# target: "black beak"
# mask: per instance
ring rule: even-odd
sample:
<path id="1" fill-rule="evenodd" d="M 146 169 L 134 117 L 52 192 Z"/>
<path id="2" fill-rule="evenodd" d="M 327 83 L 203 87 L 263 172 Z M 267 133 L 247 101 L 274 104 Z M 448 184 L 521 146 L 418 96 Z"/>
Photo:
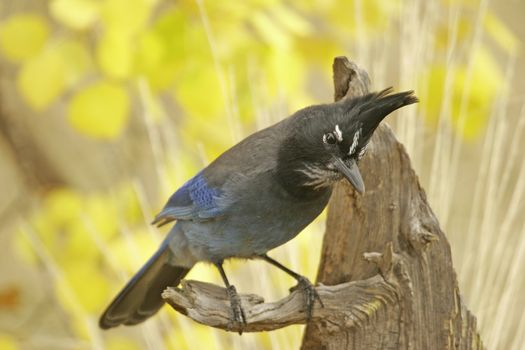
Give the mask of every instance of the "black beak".
<path id="1" fill-rule="evenodd" d="M 362 194 L 365 192 L 365 186 L 363 180 L 356 162 L 354 159 L 350 159 L 350 160 L 346 162 L 339 158 L 334 158 L 335 160 L 334 164 L 338 171 L 346 177 L 346 178 L 359 193 Z"/>

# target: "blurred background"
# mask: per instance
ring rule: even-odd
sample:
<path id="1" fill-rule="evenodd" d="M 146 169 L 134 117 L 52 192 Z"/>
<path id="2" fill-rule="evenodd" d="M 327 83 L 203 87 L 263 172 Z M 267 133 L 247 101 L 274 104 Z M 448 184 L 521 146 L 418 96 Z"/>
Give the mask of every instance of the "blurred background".
<path id="1" fill-rule="evenodd" d="M 301 107 L 332 101 L 331 66 L 334 56 L 345 55 L 369 71 L 375 91 L 392 85 L 396 90 L 415 89 L 422 102 L 387 119 L 405 146 L 452 248 L 460 289 L 469 308 L 477 316 L 482 337 L 489 349 L 522 349 L 525 342 L 525 140 L 525 68 L 523 50 L 525 1 L 519 0 L 492 1 L 482 0 L 316 0 L 290 2 L 282 0 L 218 1 L 206 0 L 1 0 L 0 13 L 0 349 L 295 349 L 300 345 L 303 327 L 296 326 L 268 333 L 236 335 L 201 326 L 166 308 L 143 325 L 102 332 L 97 327 L 98 316 L 119 289 L 153 252 L 168 230 L 150 227 L 149 223 L 175 189 L 226 149 L 254 131 L 280 120 Z M 271 301 L 286 295 L 295 281 L 262 262 L 229 262 L 225 268 L 239 291 L 256 293 Z M 315 280 L 324 227 L 323 215 L 294 240 L 270 255 Z M 216 270 L 200 264 L 188 278 L 221 283 Z"/>

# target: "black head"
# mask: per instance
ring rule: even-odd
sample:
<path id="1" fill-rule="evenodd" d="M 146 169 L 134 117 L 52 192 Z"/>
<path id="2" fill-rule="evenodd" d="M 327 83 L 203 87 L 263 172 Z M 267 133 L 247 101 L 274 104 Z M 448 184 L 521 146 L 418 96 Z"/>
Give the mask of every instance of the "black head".
<path id="1" fill-rule="evenodd" d="M 309 107 L 298 112 L 293 116 L 292 131 L 281 149 L 280 156 L 281 167 L 286 167 L 288 176 L 293 178 L 296 185 L 313 189 L 320 189 L 329 187 L 335 182 L 344 177 L 351 183 L 358 192 L 363 193 L 365 189 L 363 181 L 357 165 L 358 161 L 364 156 L 369 141 L 378 125 L 388 114 L 401 107 L 414 103 L 418 101 L 411 91 L 394 94 L 389 94 L 392 89 L 387 89 L 377 93 L 373 93 L 357 98 L 343 100 L 337 103 Z"/>

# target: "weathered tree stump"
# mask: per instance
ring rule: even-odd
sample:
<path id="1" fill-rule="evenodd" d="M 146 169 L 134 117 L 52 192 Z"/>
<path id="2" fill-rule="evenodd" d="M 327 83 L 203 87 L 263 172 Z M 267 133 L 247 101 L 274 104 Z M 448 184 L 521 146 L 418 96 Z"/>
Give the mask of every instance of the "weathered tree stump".
<path id="1" fill-rule="evenodd" d="M 388 126 L 383 123 L 372 138 L 367 154 L 360 164 L 367 191 L 362 197 L 345 181 L 337 185 L 329 205 L 327 223 L 317 281 L 321 285 L 316 288 L 324 303 L 324 309 L 316 304 L 313 316 L 305 331 L 302 349 L 482 349 L 483 345 L 477 332 L 476 321 L 462 301 L 452 263 L 450 247 L 428 202 L 410 163 L 409 157 Z M 200 282 L 190 281 L 182 284 L 181 288 L 168 288 L 163 294 L 164 299 L 174 308 L 200 323 L 227 330 L 238 331 L 230 322 L 230 308 L 224 288 Z M 297 290 L 287 297 L 274 303 L 265 303 L 261 297 L 253 295 L 241 295 L 248 323 L 244 331 L 263 331 L 306 322 L 303 298 Z M 334 60 L 335 100 L 368 93 L 369 81 L 367 73 L 342 56 Z"/>

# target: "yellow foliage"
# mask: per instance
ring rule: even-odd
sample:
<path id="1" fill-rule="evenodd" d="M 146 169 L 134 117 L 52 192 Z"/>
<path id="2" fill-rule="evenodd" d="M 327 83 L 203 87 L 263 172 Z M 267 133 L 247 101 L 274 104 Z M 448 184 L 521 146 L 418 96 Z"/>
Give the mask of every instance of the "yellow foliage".
<path id="1" fill-rule="evenodd" d="M 44 17 L 34 14 L 21 13 L 12 16 L 0 24 L 0 51 L 2 51 L 6 58 L 14 62 L 20 62 L 29 59 L 38 53 L 44 45 L 49 35 L 50 30 L 47 22 Z"/>
<path id="2" fill-rule="evenodd" d="M 150 29 L 142 32 L 138 36 L 134 62 L 137 75 L 143 75 L 147 78 L 149 85 L 154 92 L 167 89 L 172 83 L 178 73 L 185 64 L 183 53 L 185 47 L 186 35 L 185 37 L 186 19 L 176 6 L 162 13 L 159 17 L 152 25 Z"/>
<path id="3" fill-rule="evenodd" d="M 289 36 L 284 29 L 277 25 L 274 19 L 267 14 L 263 12 L 257 12 L 253 14 L 252 22 L 257 32 L 267 44 L 278 49 L 287 49 L 291 46 L 291 41 Z"/>
<path id="4" fill-rule="evenodd" d="M 195 118 L 204 119 L 210 122 L 220 114 L 224 115 L 225 102 L 223 98 L 223 94 L 217 73 L 212 63 L 200 62 L 201 63 L 188 64 L 175 83 L 174 90 L 174 95 L 177 101 L 191 117 Z"/>
<path id="5" fill-rule="evenodd" d="M 382 34 L 389 24 L 389 18 L 398 13 L 402 3 L 401 0 L 384 1 L 382 0 L 371 0 L 367 1 L 357 0 L 349 0 L 338 2 L 334 1 L 330 2 L 326 1 L 321 4 L 318 2 L 306 2 L 300 5 L 305 8 L 310 12 L 319 13 L 322 18 L 330 18 L 330 22 L 335 25 L 337 34 L 331 33 L 333 35 L 350 35 L 354 37 L 372 36 Z"/>
<path id="6" fill-rule="evenodd" d="M 56 100 L 62 93 L 65 87 L 65 73 L 62 58 L 58 52 L 54 50 L 45 50 L 45 51 L 31 59 L 24 64 L 19 72 L 17 83 L 18 89 L 29 105 L 38 111 L 42 110 Z"/>
<path id="7" fill-rule="evenodd" d="M 129 224 L 133 224 L 137 223 L 142 226 L 144 223 L 144 218 L 141 206 L 140 205 L 139 198 L 133 183 L 130 181 L 122 184 L 118 186 L 116 196 L 114 200 L 117 211 L 117 217 L 113 217 L 112 221 L 116 222 L 117 218 L 121 218 Z M 146 222 L 149 222 L 151 218 L 146 218 Z"/>
<path id="8" fill-rule="evenodd" d="M 78 220 L 82 211 L 83 199 L 79 193 L 69 188 L 56 188 L 47 193 L 43 203 L 44 210 L 46 211 L 46 219 L 56 226 L 60 225 L 69 224 L 74 221 Z"/>
<path id="9" fill-rule="evenodd" d="M 460 15 L 456 24 L 456 28 L 452 29 L 450 27 L 450 23 L 447 21 L 443 21 L 437 29 L 435 37 L 437 48 L 444 50 L 449 49 L 449 45 L 453 44 L 455 42 L 464 42 L 468 41 L 472 37 L 473 27 L 472 18 L 469 17 L 464 15 Z"/>
<path id="10" fill-rule="evenodd" d="M 137 41 L 137 48 L 135 65 L 138 72 L 148 74 L 155 71 L 156 68 L 161 64 L 165 54 L 165 46 L 160 37 L 154 31 L 147 31 L 140 34 Z"/>
<path id="11" fill-rule="evenodd" d="M 129 77 L 132 72 L 133 64 L 133 57 L 131 54 L 133 45 L 132 44 L 132 38 L 127 35 L 126 32 L 120 29 L 113 29 L 105 32 L 101 39 L 99 40 L 97 48 L 97 60 L 102 71 L 111 78 L 124 79 Z"/>
<path id="12" fill-rule="evenodd" d="M 514 33 L 498 18 L 494 15 L 489 12 L 485 15 L 484 22 L 484 26 L 487 32 L 492 38 L 496 43 L 509 53 L 515 53 L 520 46 L 520 41 Z"/>
<path id="13" fill-rule="evenodd" d="M 63 232 L 64 226 L 58 226 L 52 219 L 48 218 L 46 209 L 35 212 L 35 216 L 31 218 L 31 227 L 38 236 L 42 242 L 46 247 L 50 247 L 59 246 L 59 240 L 60 236 Z"/>
<path id="14" fill-rule="evenodd" d="M 68 87 L 72 87 L 82 79 L 93 67 L 92 60 L 87 47 L 80 42 L 70 39 L 65 40 L 61 40 L 56 43 L 52 49 L 60 55 L 62 62 L 65 80 Z"/>
<path id="15" fill-rule="evenodd" d="M 300 94 L 300 87 L 305 83 L 305 76 L 303 73 L 306 68 L 303 60 L 300 59 L 294 50 L 288 51 L 272 49 L 269 53 L 267 60 L 267 70 L 269 73 L 270 92 L 276 97 L 280 94 L 284 93 L 287 97 L 292 95 L 292 93 L 296 99 Z M 305 106 L 299 106 L 294 104 L 294 99 L 290 98 L 289 100 L 290 108 L 296 110 Z"/>
<path id="16" fill-rule="evenodd" d="M 100 248 L 96 244 L 95 240 L 100 238 L 96 235 L 99 233 L 89 228 L 89 221 L 87 224 L 83 218 L 79 218 L 68 226 L 62 240 L 63 242 L 58 247 L 54 247 L 53 253 L 60 264 L 67 264 L 73 261 L 97 261 L 101 254 Z"/>
<path id="17" fill-rule="evenodd" d="M 501 70 L 492 55 L 485 49 L 481 48 L 474 53 L 472 59 L 472 72 L 469 81 L 468 70 L 459 70 L 454 81 L 453 92 L 452 117 L 454 124 L 466 139 L 472 139 L 479 135 L 485 125 L 491 111 L 492 104 L 496 97 L 503 87 Z"/>
<path id="18" fill-rule="evenodd" d="M 312 33 L 313 31 L 311 24 L 304 17 L 300 15 L 289 7 L 281 3 L 277 3 L 269 8 L 272 17 L 275 17 L 279 24 L 289 32 L 295 35 L 304 36 Z"/>
<path id="19" fill-rule="evenodd" d="M 78 43 L 71 40 L 67 40 L 54 43 L 23 64 L 18 74 L 17 86 L 21 94 L 29 105 L 38 111 L 42 110 L 47 107 L 63 94 L 66 87 L 77 83 L 89 68 L 91 64 L 88 52 L 85 47 Z"/>
<path id="20" fill-rule="evenodd" d="M 106 305 L 108 301 L 109 291 L 108 281 L 102 273 L 99 267 L 91 260 L 86 260 L 70 261 L 62 266 L 64 276 L 64 280 L 59 280 L 56 285 L 58 298 L 59 301 L 66 310 L 75 312 L 75 308 L 80 307 L 86 312 L 90 314 L 98 314 Z M 73 303 L 77 304 L 72 306 L 72 302 L 67 294 L 71 292 L 75 299 Z"/>
<path id="21" fill-rule="evenodd" d="M 19 349 L 17 342 L 14 337 L 6 333 L 0 333 L 0 349 L 5 350 L 15 350 Z"/>
<path id="22" fill-rule="evenodd" d="M 198 348 L 210 350 L 217 349 L 221 349 L 220 344 L 214 334 L 215 330 L 209 327 L 194 323 L 189 330 L 178 327 L 171 330 L 170 331 L 165 339 L 167 349 L 180 350 L 191 350 L 196 349 L 196 341 L 198 344 Z"/>
<path id="23" fill-rule="evenodd" d="M 130 102 L 126 90 L 120 85 L 103 80 L 101 80 L 79 91 L 71 98 L 68 108 L 68 117 L 73 127 L 83 134 L 102 139 L 114 139 L 120 136 L 129 117 Z"/>
<path id="24" fill-rule="evenodd" d="M 85 200 L 85 214 L 96 235 L 102 238 L 107 239 L 115 235 L 118 229 L 118 222 L 119 218 L 117 214 L 117 210 L 116 205 L 113 200 L 112 200 L 106 196 L 99 194 L 95 194 L 86 199 Z"/>
<path id="25" fill-rule="evenodd" d="M 105 349 L 110 350 L 139 350 L 141 349 L 136 341 L 134 341 L 131 339 L 121 336 L 110 336 L 105 343 Z"/>
<path id="26" fill-rule="evenodd" d="M 429 120 L 436 121 L 440 113 L 447 94 L 450 102 L 450 107 L 444 115 L 450 115 L 452 124 L 465 139 L 472 139 L 478 136 L 482 131 L 490 114 L 493 101 L 503 86 L 501 70 L 491 54 L 486 50 L 481 48 L 472 55 L 470 66 L 450 66 L 446 67 L 438 65 L 431 68 L 423 77 L 423 84 L 427 89 L 421 101 L 421 105 L 426 112 Z M 445 86 L 448 78 L 449 84 Z"/>
<path id="27" fill-rule="evenodd" d="M 159 241 L 154 240 L 152 234 L 148 231 L 146 227 L 144 227 L 130 235 L 121 235 L 108 242 L 108 249 L 112 252 L 112 257 L 118 265 L 121 270 L 135 273 L 156 251 L 160 243 Z M 118 283 L 120 287 L 121 282 Z"/>
<path id="28" fill-rule="evenodd" d="M 187 280 L 191 280 L 193 279 L 205 282 L 213 283 L 217 283 L 220 285 L 222 282 L 216 268 L 212 264 L 201 263 L 196 265 L 191 269 L 189 273 L 185 278 Z M 234 263 L 236 261 L 230 261 Z"/>
<path id="29" fill-rule="evenodd" d="M 54 0 L 50 2 L 49 7 L 51 15 L 59 22 L 65 26 L 77 30 L 85 30 L 92 26 L 99 18 L 100 6 L 100 2 L 93 0 Z"/>
<path id="30" fill-rule="evenodd" d="M 127 35 L 132 35 L 140 31 L 145 26 L 150 15 L 152 5 L 154 5 L 154 1 L 148 0 L 105 0 L 102 7 L 102 20 L 106 28 L 119 31 Z"/>

